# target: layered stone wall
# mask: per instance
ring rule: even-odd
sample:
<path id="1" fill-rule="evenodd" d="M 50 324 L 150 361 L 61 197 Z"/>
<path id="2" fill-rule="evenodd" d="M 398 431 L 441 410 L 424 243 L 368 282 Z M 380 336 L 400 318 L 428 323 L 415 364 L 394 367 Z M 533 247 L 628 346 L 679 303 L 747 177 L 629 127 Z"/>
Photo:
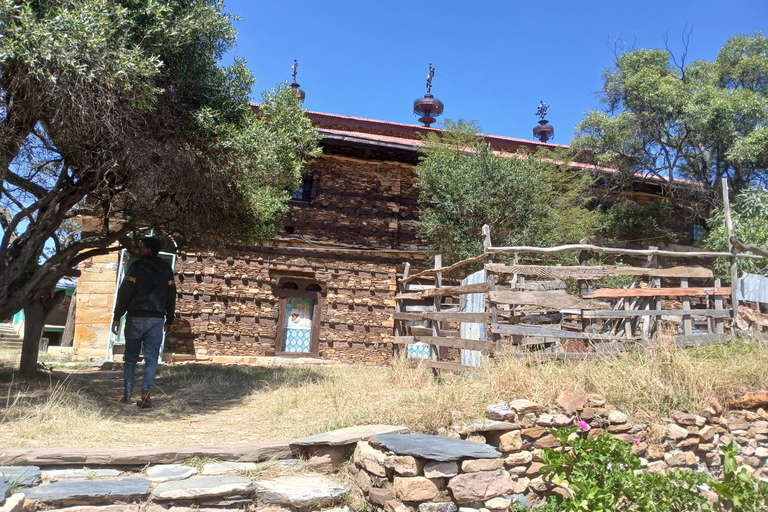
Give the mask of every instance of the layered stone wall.
<path id="1" fill-rule="evenodd" d="M 741 449 L 736 462 L 754 477 L 768 480 L 768 414 L 763 407 L 768 406 L 768 392 L 747 394 L 733 405 L 749 408 L 725 412 L 714 398 L 705 410 L 695 415 L 673 410 L 668 417 L 658 418 L 646 413 L 635 414 L 632 418 L 606 403 L 603 397 L 596 395 L 564 394 L 558 400 L 559 407 L 547 410 L 528 400 L 520 400 L 488 407 L 486 420 L 468 425 L 448 435 L 465 440 L 463 445 L 455 444 L 444 449 L 438 447 L 446 437 L 413 435 L 409 439 L 378 436 L 359 442 L 348 471 L 352 480 L 377 511 L 408 512 L 417 508 L 421 512 L 455 512 L 460 506 L 464 512 L 476 510 L 507 510 L 513 500 L 533 504 L 543 501 L 549 493 L 567 494 L 567 488 L 550 485 L 540 471 L 543 465 L 542 453 L 544 448 L 554 448 L 559 445 L 548 429 L 569 426 L 579 421 L 584 430 L 581 435 L 596 437 L 605 432 L 632 445 L 632 453 L 639 457 L 645 471 L 660 473 L 673 468 L 691 469 L 706 472 L 719 479 L 722 475 L 723 456 L 719 447 L 729 442 L 731 434 Z M 472 455 L 470 445 L 494 448 L 489 455 Z"/>
<path id="2" fill-rule="evenodd" d="M 277 292 L 295 283 L 302 292 L 309 284 L 319 288 L 320 308 L 319 357 L 337 361 L 386 364 L 392 356 L 392 337 L 396 264 L 277 254 L 254 251 L 240 251 L 237 255 L 219 259 L 212 255 L 182 253 L 177 260 L 177 324 L 167 338 L 166 352 L 204 357 L 217 356 L 273 356 L 276 352 L 276 339 L 282 331 L 277 326 L 280 302 Z"/>

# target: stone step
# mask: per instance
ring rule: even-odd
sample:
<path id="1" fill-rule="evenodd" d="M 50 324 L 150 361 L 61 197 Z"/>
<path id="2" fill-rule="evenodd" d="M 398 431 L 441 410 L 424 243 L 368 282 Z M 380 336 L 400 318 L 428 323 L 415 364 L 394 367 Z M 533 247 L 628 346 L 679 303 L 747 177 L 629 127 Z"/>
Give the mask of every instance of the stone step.
<path id="1" fill-rule="evenodd" d="M 36 485 L 40 480 L 39 468 L 16 468 L 14 474 L 25 480 L 10 480 L 7 475 L 0 478 L 0 512 L 10 512 L 20 500 L 27 509 L 47 509 L 80 506 L 83 512 L 125 512 L 136 508 L 113 510 L 118 503 L 133 503 L 144 504 L 143 511 L 149 503 L 159 505 L 157 512 L 170 508 L 176 512 L 176 507 L 257 508 L 261 506 L 281 507 L 296 511 L 321 510 L 338 506 L 344 502 L 350 490 L 343 484 L 324 475 L 308 474 L 275 477 L 271 479 L 255 480 L 247 476 L 194 476 L 197 469 L 187 466 L 175 466 L 175 476 L 182 479 L 153 483 L 154 478 L 137 474 L 128 476 L 99 478 L 98 474 L 112 475 L 111 470 L 101 469 L 101 473 L 84 469 L 52 470 L 42 472 L 43 484 Z M 5 498 L 11 486 L 21 487 L 22 499 L 16 494 Z M 3 468 L 3 476 L 12 472 Z M 48 477 L 59 479 L 47 481 Z M 161 468 L 167 472 L 169 468 Z"/>

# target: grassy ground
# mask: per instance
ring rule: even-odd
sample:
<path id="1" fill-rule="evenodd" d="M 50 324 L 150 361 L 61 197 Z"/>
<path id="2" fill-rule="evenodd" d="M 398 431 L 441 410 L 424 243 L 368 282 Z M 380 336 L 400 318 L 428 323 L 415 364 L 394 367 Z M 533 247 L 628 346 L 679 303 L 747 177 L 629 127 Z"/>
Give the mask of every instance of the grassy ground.
<path id="1" fill-rule="evenodd" d="M 160 367 L 153 394 L 157 408 L 148 411 L 115 403 L 122 392 L 122 371 L 63 368 L 30 380 L 20 380 L 14 369 L 14 357 L 0 358 L 0 446 L 48 446 L 99 447 L 174 444 L 196 445 L 262 441 L 297 437 L 357 424 L 374 423 L 404 424 L 417 431 L 440 433 L 447 428 L 482 417 L 486 405 L 525 397 L 543 404 L 552 403 L 562 391 L 597 392 L 607 397 L 610 403 L 629 413 L 642 409 L 661 415 L 671 409 L 697 411 L 706 396 L 713 395 L 723 402 L 738 392 L 765 388 L 768 384 L 768 343 L 737 339 L 728 345 L 681 350 L 662 344 L 651 353 L 628 353 L 618 359 L 591 362 L 530 364 L 514 359 L 496 359 L 484 368 L 458 375 L 446 372 L 438 382 L 427 369 L 411 369 L 400 360 L 385 368 L 359 366 L 303 367 L 260 367 L 233 365 L 191 364 Z"/>

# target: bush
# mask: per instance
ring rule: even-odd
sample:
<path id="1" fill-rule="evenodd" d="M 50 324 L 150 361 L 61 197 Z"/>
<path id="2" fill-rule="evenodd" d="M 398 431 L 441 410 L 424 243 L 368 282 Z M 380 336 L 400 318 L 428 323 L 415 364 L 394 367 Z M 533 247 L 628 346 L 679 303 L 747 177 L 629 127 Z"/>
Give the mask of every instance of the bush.
<path id="1" fill-rule="evenodd" d="M 545 448 L 543 454 L 545 464 L 540 470 L 552 484 L 564 487 L 568 492 L 567 498 L 554 493 L 549 496 L 547 504 L 536 509 L 541 512 L 602 512 L 621 511 L 644 512 L 697 512 L 701 511 L 754 512 L 768 509 L 768 483 L 750 477 L 744 468 L 738 473 L 735 457 L 738 453 L 738 446 L 731 436 L 731 442 L 721 448 L 724 454 L 724 476 L 722 482 L 715 481 L 708 474 L 677 469 L 658 474 L 639 471 L 641 464 L 639 458 L 631 454 L 631 445 L 612 437 L 606 432 L 592 439 L 586 437 L 587 424 L 580 422 L 580 426 L 549 431 L 556 437 L 562 449 Z M 714 503 L 710 503 L 703 491 L 713 489 L 719 499 Z"/>

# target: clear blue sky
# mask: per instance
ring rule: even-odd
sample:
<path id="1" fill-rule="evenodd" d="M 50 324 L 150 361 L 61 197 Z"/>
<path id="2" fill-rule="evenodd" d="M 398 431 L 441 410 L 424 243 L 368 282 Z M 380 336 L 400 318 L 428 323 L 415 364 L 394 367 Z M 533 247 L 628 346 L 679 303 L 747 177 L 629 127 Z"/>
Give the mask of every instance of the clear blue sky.
<path id="1" fill-rule="evenodd" d="M 238 46 L 234 54 L 244 58 L 258 81 L 252 95 L 257 100 L 261 91 L 291 78 L 293 59 L 299 59 L 298 81 L 307 96 L 304 105 L 307 110 L 417 124 L 411 108 L 414 100 L 423 96 L 430 61 L 437 68 L 431 93 L 446 104 L 443 118 L 477 120 L 484 133 L 529 139 L 538 119 L 534 114 L 541 99 L 551 106 L 547 117 L 556 129 L 554 143 L 569 144 L 575 127 L 585 111 L 600 107 L 595 94 L 601 88 L 601 72 L 612 64 L 614 42 L 619 39 L 636 48 L 664 47 L 664 35 L 668 34 L 670 48 L 678 55 L 682 52 L 682 33 L 692 28 L 687 62 L 697 59 L 714 60 L 720 47 L 730 35 L 768 31 L 768 0 L 684 0 L 520 2 L 516 1 L 444 1 L 296 0 L 261 2 L 250 0 L 225 0 L 225 11 L 240 16 Z"/>

